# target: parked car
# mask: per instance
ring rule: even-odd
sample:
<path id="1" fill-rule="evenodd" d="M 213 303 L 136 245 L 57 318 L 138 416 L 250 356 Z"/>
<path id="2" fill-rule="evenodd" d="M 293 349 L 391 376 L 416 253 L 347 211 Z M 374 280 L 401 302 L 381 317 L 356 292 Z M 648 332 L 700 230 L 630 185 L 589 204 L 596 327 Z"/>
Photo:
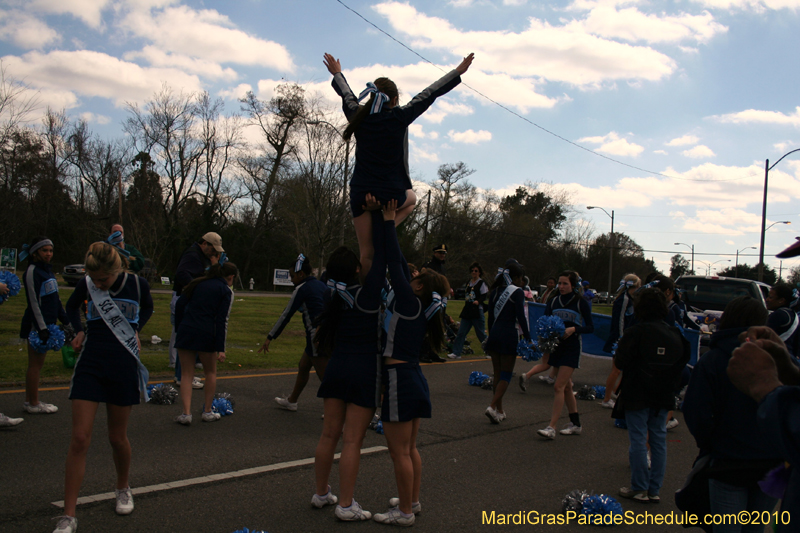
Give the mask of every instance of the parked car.
<path id="1" fill-rule="evenodd" d="M 765 299 L 769 292 L 770 285 L 752 280 L 714 276 L 692 276 L 680 276 L 676 281 L 676 287 L 683 291 L 682 297 L 688 308 L 695 311 L 723 311 L 729 302 L 740 296 L 750 296 L 760 301 L 766 307 Z"/>
<path id="2" fill-rule="evenodd" d="M 466 296 L 466 291 L 464 286 L 463 285 L 454 289 L 454 299 L 457 300 L 464 300 Z"/>
<path id="3" fill-rule="evenodd" d="M 76 286 L 79 281 L 85 276 L 85 268 L 84 264 L 74 264 L 70 265 L 66 265 L 63 269 L 62 273 L 62 277 L 66 283 L 70 286 Z"/>

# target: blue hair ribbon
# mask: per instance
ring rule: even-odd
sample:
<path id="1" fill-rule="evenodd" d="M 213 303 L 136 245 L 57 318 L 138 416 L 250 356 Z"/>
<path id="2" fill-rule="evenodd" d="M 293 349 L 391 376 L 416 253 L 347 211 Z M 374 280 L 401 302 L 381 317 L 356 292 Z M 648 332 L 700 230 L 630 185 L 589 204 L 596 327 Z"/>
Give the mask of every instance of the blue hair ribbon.
<path id="1" fill-rule="evenodd" d="M 623 280 L 620 281 L 620 286 L 618 287 L 617 292 L 618 292 L 624 288 L 628 289 L 632 288 L 635 284 L 635 280 L 627 280 L 627 281 L 623 279 Z"/>
<path id="2" fill-rule="evenodd" d="M 351 293 L 347 289 L 347 284 L 342 282 L 337 282 L 332 279 L 328 279 L 327 284 L 328 287 L 335 290 L 342 299 L 348 304 L 350 308 L 353 308 L 355 302 L 354 298 Z"/>
<path id="3" fill-rule="evenodd" d="M 220 266 L 224 265 L 227 260 L 228 262 L 227 254 L 224 252 L 222 252 L 219 257 L 218 261 L 218 265 Z"/>
<path id="4" fill-rule="evenodd" d="M 496 279 L 502 275 L 507 285 L 511 285 L 512 283 L 512 279 L 511 279 L 509 270 L 501 267 L 499 267 L 495 279 Z"/>
<path id="5" fill-rule="evenodd" d="M 305 260 L 306 262 L 306 257 L 304 254 L 300 253 L 296 260 L 294 270 L 294 272 L 298 272 L 302 270 Z"/>
<path id="6" fill-rule="evenodd" d="M 432 292 L 432 302 L 425 311 L 426 320 L 430 320 L 436 313 L 444 307 L 444 304 L 440 294 L 436 292 Z"/>
<path id="7" fill-rule="evenodd" d="M 380 113 L 382 109 L 383 104 L 390 101 L 389 96 L 379 90 L 373 82 L 367 82 L 367 87 L 359 94 L 358 99 L 359 102 L 369 95 L 373 93 L 376 95 L 370 110 L 370 114 Z"/>
<path id="8" fill-rule="evenodd" d="M 120 254 L 126 258 L 126 259 L 130 257 L 130 252 L 120 247 L 120 243 L 124 242 L 124 237 L 120 231 L 115 231 L 107 238 L 106 242 L 111 245 L 115 247 Z"/>
<path id="9" fill-rule="evenodd" d="M 53 246 L 53 242 L 49 239 L 45 239 L 38 242 L 33 245 L 23 244 L 22 251 L 19 255 L 19 260 L 22 261 L 28 257 L 33 254 L 41 248 L 45 246 Z"/>

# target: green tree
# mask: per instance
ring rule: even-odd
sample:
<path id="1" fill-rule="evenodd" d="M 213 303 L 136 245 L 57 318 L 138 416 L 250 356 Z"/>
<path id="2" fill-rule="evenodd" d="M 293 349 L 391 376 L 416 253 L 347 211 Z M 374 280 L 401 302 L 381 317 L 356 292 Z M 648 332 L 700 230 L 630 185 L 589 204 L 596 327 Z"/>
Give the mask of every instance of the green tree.
<path id="1" fill-rule="evenodd" d="M 671 259 L 670 276 L 672 279 L 676 279 L 681 276 L 689 273 L 691 269 L 689 261 L 681 254 L 675 254 Z"/>
<path id="2" fill-rule="evenodd" d="M 743 279 L 758 281 L 758 265 L 751 266 L 749 265 L 740 263 L 738 266 L 738 278 Z M 773 286 L 777 281 L 777 272 L 772 268 L 766 265 L 764 267 L 764 275 L 763 282 Z M 736 267 L 731 266 L 725 269 L 717 271 L 717 275 L 723 277 L 736 277 Z"/>

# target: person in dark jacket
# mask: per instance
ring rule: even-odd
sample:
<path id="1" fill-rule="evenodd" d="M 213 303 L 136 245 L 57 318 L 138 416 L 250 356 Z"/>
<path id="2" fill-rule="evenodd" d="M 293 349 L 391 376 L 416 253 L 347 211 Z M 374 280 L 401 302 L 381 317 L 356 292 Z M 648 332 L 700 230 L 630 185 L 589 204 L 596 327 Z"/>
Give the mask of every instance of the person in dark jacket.
<path id="1" fill-rule="evenodd" d="M 473 328 L 480 343 L 484 342 L 486 338 L 484 315 L 484 306 L 489 290 L 487 283 L 483 279 L 483 269 L 477 261 L 470 265 L 470 279 L 465 286 L 465 304 L 459 316 L 461 320 L 453 346 L 453 352 L 447 355 L 452 359 L 461 359 L 464 342 L 469 331 Z"/>
<path id="2" fill-rule="evenodd" d="M 767 309 L 771 311 L 766 325 L 774 330 L 786 345 L 790 353 L 796 358 L 800 357 L 800 316 L 796 313 L 800 307 L 800 292 L 788 284 L 783 282 L 777 284 L 770 289 L 766 299 Z"/>
<path id="3" fill-rule="evenodd" d="M 324 64 L 333 77 L 332 86 L 342 100 L 343 110 L 349 122 L 343 136 L 348 141 L 355 133 L 356 143 L 355 167 L 350 182 L 350 206 L 360 250 L 362 269 L 362 279 L 367 274 L 371 266 L 373 254 L 371 231 L 372 224 L 370 216 L 364 209 L 367 194 L 374 196 L 383 205 L 392 199 L 398 202 L 397 222 L 398 226 L 413 210 L 416 202 L 409 173 L 408 156 L 408 126 L 428 109 L 437 98 L 447 93 L 458 85 L 473 61 L 473 53 L 466 57 L 458 66 L 403 105 L 399 105 L 399 93 L 396 84 L 387 78 L 381 77 L 367 84 L 367 88 L 356 98 L 342 72 L 340 61 L 327 52 L 324 56 Z M 358 101 L 370 95 L 366 105 L 360 106 Z"/>
<path id="4" fill-rule="evenodd" d="M 794 514 L 800 506 L 800 470 L 796 467 L 800 462 L 800 385 L 800 370 L 792 361 L 792 357 L 781 339 L 769 327 L 750 327 L 744 335 L 746 340 L 740 347 L 734 350 L 727 367 L 727 373 L 731 381 L 737 389 L 748 396 L 758 405 L 757 418 L 758 429 L 768 450 L 793 465 L 789 471 L 788 483 L 781 497 L 782 503 L 776 529 L 778 533 L 798 531 Z"/>
<path id="5" fill-rule="evenodd" d="M 296 411 L 298 398 L 308 382 L 311 368 L 315 369 L 318 379 L 323 379 L 328 360 L 328 354 L 319 353 L 313 341 L 316 319 L 322 313 L 324 305 L 323 298 L 328 289 L 326 284 L 316 279 L 312 274 L 311 263 L 304 254 L 300 254 L 290 272 L 290 277 L 295 288 L 285 309 L 267 336 L 258 353 L 268 353 L 271 341 L 279 336 L 291 319 L 295 312 L 300 310 L 306 334 L 306 346 L 299 363 L 297 375 L 293 391 L 288 397 L 284 396 L 276 397 L 275 402 L 282 407 L 290 411 Z"/>
<path id="6" fill-rule="evenodd" d="M 231 261 L 211 267 L 206 275 L 194 280 L 184 288 L 176 306 L 176 327 L 177 331 L 175 344 L 180 358 L 185 366 L 184 374 L 191 379 L 194 373 L 193 363 L 198 356 L 202 363 L 206 381 L 205 392 L 205 410 L 202 414 L 202 421 L 214 422 L 221 416 L 211 410 L 216 386 L 216 362 L 225 360 L 225 347 L 230 313 L 233 301 L 232 283 L 238 272 L 237 268 Z M 176 422 L 185 425 L 191 424 L 191 387 L 182 387 L 180 391 L 183 413 L 175 418 Z"/>
<path id="7" fill-rule="evenodd" d="M 191 281 L 204 275 L 211 266 L 218 263 L 220 254 L 224 253 L 221 237 L 217 233 L 208 232 L 197 242 L 192 244 L 188 249 L 184 251 L 179 261 L 173 283 L 173 293 L 170 307 L 171 315 L 170 319 L 173 326 L 169 347 L 170 366 L 175 366 L 175 381 L 179 386 L 181 382 L 181 362 L 177 355 L 174 343 L 177 330 L 175 326 L 175 306 L 184 289 Z M 196 377 L 191 383 L 192 388 L 202 389 L 204 384 Z M 199 365 L 199 361 L 195 362 Z"/>
<path id="8" fill-rule="evenodd" d="M 620 489 L 620 496 L 642 502 L 659 502 L 661 489 L 666 468 L 666 415 L 675 405 L 674 390 L 679 382 L 682 371 L 690 358 L 690 345 L 678 328 L 665 322 L 668 316 L 667 299 L 662 291 L 652 288 L 640 291 L 636 296 L 634 307 L 638 323 L 627 330 L 621 338 L 614 358 L 616 366 L 623 371 L 620 396 L 615 414 L 623 408 L 629 435 L 629 458 L 631 469 L 631 485 Z M 647 451 L 648 443 L 651 451 L 652 464 L 648 472 Z"/>
<path id="9" fill-rule="evenodd" d="M 37 331 L 41 340 L 46 342 L 49 338 L 48 326 L 55 324 L 58 319 L 66 325 L 68 319 L 59 297 L 57 281 L 53 272 L 51 264 L 54 250 L 53 242 L 46 237 L 38 237 L 29 245 L 25 244 L 19 260 L 29 259 L 29 263 L 22 280 L 27 298 L 28 305 L 23 315 L 20 332 L 20 338 L 27 340 L 32 331 Z M 26 390 L 23 410 L 31 414 L 44 413 L 48 414 L 57 412 L 58 408 L 54 405 L 39 401 L 39 390 L 40 372 L 45 360 L 45 353 L 37 353 L 28 343 L 28 367 L 26 377 Z"/>
<path id="10" fill-rule="evenodd" d="M 441 244 L 434 247 L 432 258 L 424 264 L 422 268 L 429 269 L 446 276 L 446 257 L 448 252 L 446 244 Z"/>
<path id="11" fill-rule="evenodd" d="M 603 348 L 604 352 L 613 354 L 614 346 L 618 341 L 624 331 L 634 323 L 634 315 L 633 298 L 635 293 L 641 285 L 641 279 L 635 274 L 630 273 L 623 278 L 612 306 L 612 315 L 609 335 Z M 604 398 L 602 404 L 603 408 L 613 408 L 615 403 L 613 396 L 621 372 L 614 364 L 612 358 L 612 369 L 607 378 Z"/>
<path id="12" fill-rule="evenodd" d="M 727 374 L 727 368 L 733 352 L 740 345 L 739 336 L 751 327 L 765 325 L 768 314 L 762 303 L 748 295 L 732 300 L 724 310 L 719 328 L 711 337 L 710 350 L 702 356 L 696 364 L 685 396 L 683 410 L 686 423 L 695 440 L 701 456 L 710 455 L 711 459 L 709 487 L 711 512 L 725 514 L 743 511 L 772 511 L 777 500 L 765 494 L 757 484 L 767 472 L 782 462 L 782 457 L 772 449 L 767 434 L 758 430 L 758 403 L 735 388 Z M 763 531 L 763 525 L 757 526 L 726 525 L 714 527 L 714 531 Z"/>

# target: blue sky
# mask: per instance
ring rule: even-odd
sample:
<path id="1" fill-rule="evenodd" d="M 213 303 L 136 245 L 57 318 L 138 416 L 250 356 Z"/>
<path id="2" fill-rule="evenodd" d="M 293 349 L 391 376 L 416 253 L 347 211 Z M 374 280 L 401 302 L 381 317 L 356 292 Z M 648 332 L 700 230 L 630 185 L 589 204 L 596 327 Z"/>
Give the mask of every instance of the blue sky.
<path id="1" fill-rule="evenodd" d="M 345 4 L 435 64 L 431 66 L 334 0 L 257 1 L 107 0 L 0 0 L 0 56 L 7 73 L 39 91 L 39 102 L 89 120 L 97 133 L 109 137 L 121 137 L 125 102 L 142 103 L 164 84 L 187 92 L 204 90 L 227 99 L 227 112 L 239 110 L 235 99 L 249 89 L 267 99 L 280 81 L 296 81 L 334 105 L 335 97 L 321 58 L 325 51 L 339 58 L 354 91 L 382 74 L 397 80 L 404 101 L 473 52 L 477 56 L 462 85 L 440 101 L 411 127 L 411 165 L 414 178 L 431 181 L 439 164 L 463 161 L 476 171 L 470 180 L 481 188 L 507 193 L 526 181 L 546 181 L 570 195 L 578 215 L 594 227 L 595 234 L 608 231 L 610 220 L 599 210 L 587 211 L 584 206 L 597 205 L 615 211 L 615 229 L 631 235 L 664 270 L 672 254 L 689 248 L 672 243 L 695 244 L 696 259 L 724 266 L 737 250 L 759 244 L 764 163 L 800 146 L 800 0 L 569 1 L 545 2 L 520 0 L 384 1 L 342 0 Z M 767 222 L 791 221 L 793 225 L 776 224 L 767 234 L 765 251 L 768 264 L 779 267 L 773 256 L 800 235 L 800 152 L 788 156 L 771 172 Z M 469 85 L 523 117 L 513 115 L 464 86 Z M 800 260 L 788 260 L 783 268 L 800 265 Z"/>

